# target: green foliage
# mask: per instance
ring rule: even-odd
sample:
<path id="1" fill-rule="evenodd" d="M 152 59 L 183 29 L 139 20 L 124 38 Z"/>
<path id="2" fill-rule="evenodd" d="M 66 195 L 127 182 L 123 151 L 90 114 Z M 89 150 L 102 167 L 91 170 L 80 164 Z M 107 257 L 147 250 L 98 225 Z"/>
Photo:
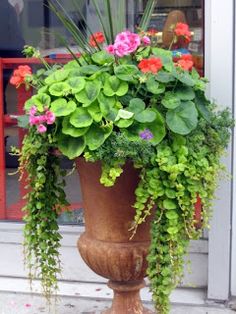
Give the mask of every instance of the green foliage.
<path id="1" fill-rule="evenodd" d="M 176 66 L 172 59 L 172 53 L 161 48 L 151 46 L 138 48 L 136 53 L 120 58 L 107 54 L 99 45 L 95 48 L 86 45 L 81 56 L 63 66 L 49 67 L 32 76 L 31 82 L 38 87 L 38 93 L 25 103 L 25 111 L 29 114 L 33 105 L 41 115 L 50 111 L 56 116 L 56 122 L 48 126 L 47 132 L 42 134 L 37 133 L 35 125 L 29 127 L 29 133 L 25 138 L 20 160 L 20 169 L 28 172 L 29 193 L 27 197 L 26 214 L 25 242 L 28 264 L 31 270 L 35 258 L 35 269 L 39 270 L 46 296 L 50 295 L 53 289 L 57 287 L 56 278 L 60 271 L 59 253 L 58 253 L 60 237 L 56 220 L 61 209 L 67 204 L 63 190 L 64 184 L 58 158 L 53 153 L 54 148 L 59 149 L 62 154 L 71 159 L 83 156 L 89 161 L 101 161 L 102 167 L 101 184 L 108 187 L 114 185 L 116 180 L 123 173 L 123 167 L 126 162 L 132 162 L 134 167 L 139 169 L 140 180 L 135 192 L 135 215 L 130 235 L 133 236 L 140 224 L 145 223 L 147 217 L 154 211 L 155 215 L 152 225 L 148 272 L 156 308 L 161 314 L 169 314 L 169 296 L 172 290 L 181 280 L 183 273 L 184 258 L 190 239 L 196 239 L 200 236 L 202 228 L 207 226 L 219 172 L 222 168 L 220 160 L 229 141 L 232 121 L 228 110 L 216 111 L 215 106 L 205 97 L 205 87 L 206 79 L 200 77 L 195 69 L 188 71 Z M 92 0 L 101 23 L 105 28 L 106 43 L 113 43 L 114 29 L 120 28 L 124 20 L 119 17 L 119 25 L 112 24 L 111 1 L 104 0 L 105 20 L 95 0 Z M 77 27 L 68 15 L 64 15 L 59 0 L 55 0 L 57 6 L 50 5 L 61 21 L 65 23 L 80 47 L 85 40 L 84 35 L 78 32 Z M 150 58 L 161 58 L 163 67 L 156 73 L 143 73 L 138 67 L 140 60 Z M 197 231 L 195 217 L 195 204 L 199 195 L 202 205 L 202 227 Z M 143 28 L 147 26 L 155 1 L 149 0 L 146 13 L 142 21 Z M 22 125 L 27 126 L 27 121 L 21 120 Z"/>
<path id="2" fill-rule="evenodd" d="M 59 232 L 57 221 L 58 216 L 68 205 L 65 196 L 64 190 L 65 182 L 63 177 L 64 173 L 60 168 L 59 159 L 53 152 L 55 145 L 53 137 L 49 134 L 39 135 L 32 128 L 25 138 L 23 144 L 23 148 L 20 154 L 20 168 L 22 179 L 26 180 L 27 184 L 26 204 L 24 208 L 25 214 L 24 240 L 26 263 L 29 269 L 29 276 L 31 280 L 36 277 L 40 277 L 42 281 L 43 292 L 48 299 L 58 288 L 57 283 L 58 276 L 61 272 L 61 268 L 59 252 L 61 236 Z"/>

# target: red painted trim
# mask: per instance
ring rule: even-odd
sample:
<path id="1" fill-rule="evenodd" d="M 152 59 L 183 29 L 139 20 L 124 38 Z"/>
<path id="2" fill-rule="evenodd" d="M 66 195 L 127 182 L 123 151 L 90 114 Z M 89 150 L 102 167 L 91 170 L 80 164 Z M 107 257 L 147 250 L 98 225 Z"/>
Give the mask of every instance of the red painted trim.
<path id="1" fill-rule="evenodd" d="M 3 89 L 3 65 L 1 57 L 0 60 L 0 219 L 6 219 L 6 194 L 5 173 L 5 148 L 4 129 L 4 110 Z"/>

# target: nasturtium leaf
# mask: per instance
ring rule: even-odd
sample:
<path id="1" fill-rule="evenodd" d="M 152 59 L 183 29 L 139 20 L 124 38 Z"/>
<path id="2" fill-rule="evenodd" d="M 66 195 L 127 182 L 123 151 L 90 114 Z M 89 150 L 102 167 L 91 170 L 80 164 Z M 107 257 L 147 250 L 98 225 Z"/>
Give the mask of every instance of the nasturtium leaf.
<path id="1" fill-rule="evenodd" d="M 120 128 L 127 128 L 133 124 L 134 120 L 132 119 L 121 119 L 117 121 L 116 120 L 115 125 L 116 125 Z"/>
<path id="2" fill-rule="evenodd" d="M 69 70 L 67 70 L 63 68 L 61 69 L 60 69 L 56 71 L 51 74 L 45 79 L 45 83 L 48 85 L 50 85 L 54 83 L 63 81 L 67 78 L 69 74 Z"/>
<path id="3" fill-rule="evenodd" d="M 146 109 L 141 112 L 136 114 L 135 115 L 134 119 L 139 122 L 141 123 L 152 122 L 156 119 L 156 112 L 154 110 L 150 109 Z"/>
<path id="4" fill-rule="evenodd" d="M 151 76 L 147 79 L 146 86 L 148 91 L 152 93 L 157 95 L 163 93 L 165 91 L 165 87 L 164 85 L 160 83 L 155 80 L 155 77 Z"/>
<path id="5" fill-rule="evenodd" d="M 90 150 L 95 150 L 99 148 L 110 135 L 112 131 L 113 127 L 112 124 L 104 127 L 98 126 L 100 125 L 93 124 L 85 135 L 86 143 Z"/>
<path id="6" fill-rule="evenodd" d="M 82 128 L 90 126 L 93 123 L 93 119 L 90 114 L 89 114 L 87 109 L 85 108 L 79 107 L 81 108 L 77 108 L 73 113 L 70 118 L 70 122 L 74 127 L 78 128 Z"/>
<path id="7" fill-rule="evenodd" d="M 129 119 L 133 117 L 134 115 L 134 113 L 123 109 L 120 109 L 118 112 L 118 114 L 116 118 L 116 120 L 121 119 L 119 118 L 125 119 Z"/>
<path id="8" fill-rule="evenodd" d="M 182 86 L 184 85 L 180 86 L 175 89 L 175 93 L 177 97 L 181 100 L 193 100 L 195 97 L 195 93 L 192 87 L 188 86 Z"/>
<path id="9" fill-rule="evenodd" d="M 166 108 L 170 109 L 174 109 L 180 105 L 181 103 L 180 99 L 178 98 L 174 92 L 166 92 L 162 100 L 161 99 L 161 104 Z"/>
<path id="10" fill-rule="evenodd" d="M 159 82 L 164 83 L 168 83 L 174 81 L 175 79 L 172 74 L 164 71 L 159 71 L 156 76 L 156 80 Z"/>
<path id="11" fill-rule="evenodd" d="M 178 215 L 176 211 L 174 210 L 169 210 L 165 212 L 166 217 L 170 220 L 174 220 L 178 219 Z"/>
<path id="12" fill-rule="evenodd" d="M 45 107 L 50 105 L 51 100 L 50 96 L 44 93 L 40 93 L 40 94 L 35 95 L 30 98 L 30 99 L 25 102 L 24 108 L 27 112 L 32 106 L 36 106 L 39 112 L 43 112 L 45 108 Z"/>
<path id="13" fill-rule="evenodd" d="M 99 103 L 96 101 L 90 105 L 87 109 L 89 113 L 95 122 L 100 122 L 102 119 L 103 115 L 100 108 Z"/>
<path id="14" fill-rule="evenodd" d="M 136 114 L 140 113 L 141 112 L 145 109 L 145 104 L 143 100 L 139 98 L 134 98 L 132 99 L 131 99 L 129 103 L 128 110 Z"/>
<path id="15" fill-rule="evenodd" d="M 170 199 L 165 199 L 163 202 L 163 204 L 164 208 L 169 210 L 174 209 L 178 208 L 177 207 L 176 202 L 174 200 Z"/>
<path id="16" fill-rule="evenodd" d="M 66 135 L 69 135 L 73 137 L 78 137 L 82 136 L 88 131 L 89 127 L 83 128 L 77 128 L 72 125 L 69 120 L 70 120 L 70 117 L 68 116 L 63 119 L 62 126 L 62 133 Z"/>
<path id="17" fill-rule="evenodd" d="M 80 92 L 75 95 L 76 98 L 79 102 L 84 104 L 84 107 L 86 107 L 90 105 L 91 103 L 95 101 L 98 96 L 100 92 L 101 86 L 101 82 L 97 80 L 95 81 L 90 81 L 86 82 L 85 88 Z"/>
<path id="18" fill-rule="evenodd" d="M 210 123 L 211 122 L 212 114 L 207 107 L 208 103 L 209 104 L 208 100 L 206 100 L 205 96 L 202 94 L 197 94 L 195 100 L 195 104 L 197 109 L 200 114 L 206 121 Z"/>
<path id="19" fill-rule="evenodd" d="M 70 86 L 65 82 L 60 82 L 56 83 L 53 83 L 49 88 L 49 93 L 54 96 L 62 96 L 67 94 L 70 90 Z"/>
<path id="20" fill-rule="evenodd" d="M 73 101 L 71 101 L 67 102 L 67 100 L 63 98 L 59 98 L 52 102 L 51 105 L 50 110 L 54 113 L 56 117 L 64 116 L 68 116 L 69 115 L 73 112 L 75 111 L 76 107 L 76 103 Z"/>
<path id="21" fill-rule="evenodd" d="M 124 81 L 133 81 L 135 77 L 138 73 L 139 71 L 137 67 L 135 65 L 123 64 L 124 65 L 120 65 L 116 67 L 115 67 L 114 71 L 116 76 L 120 79 Z"/>
<path id="22" fill-rule="evenodd" d="M 92 55 L 92 60 L 96 63 L 100 65 L 104 65 L 104 64 L 113 62 L 114 60 L 114 56 L 110 54 L 109 54 L 104 50 L 97 52 L 93 54 Z"/>
<path id="23" fill-rule="evenodd" d="M 70 159 L 73 159 L 80 156 L 83 152 L 85 148 L 86 144 L 84 138 L 85 137 L 79 137 L 77 138 L 69 136 L 61 136 L 58 140 L 58 147 L 61 152 Z"/>
<path id="24" fill-rule="evenodd" d="M 91 75 L 99 71 L 101 69 L 98 66 L 94 65 L 86 65 L 81 67 L 80 68 L 80 73 L 87 75 Z"/>
<path id="25" fill-rule="evenodd" d="M 80 92 L 85 86 L 85 79 L 82 77 L 72 77 L 70 78 L 66 81 L 70 88 L 72 93 L 75 94 Z"/>
<path id="26" fill-rule="evenodd" d="M 181 105 L 176 108 L 172 110 L 169 110 L 166 115 L 166 120 L 167 124 L 171 131 L 178 134 L 184 135 L 188 134 L 197 127 L 198 119 L 198 113 L 196 108 L 193 102 L 189 101 L 185 101 L 187 102 L 181 102 Z"/>

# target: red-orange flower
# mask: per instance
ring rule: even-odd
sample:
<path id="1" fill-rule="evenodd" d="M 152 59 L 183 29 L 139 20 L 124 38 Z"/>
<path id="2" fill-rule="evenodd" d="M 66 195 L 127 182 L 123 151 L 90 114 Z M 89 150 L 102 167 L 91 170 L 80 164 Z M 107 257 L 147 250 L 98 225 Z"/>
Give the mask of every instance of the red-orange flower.
<path id="1" fill-rule="evenodd" d="M 162 62 L 160 58 L 151 57 L 153 58 L 146 59 L 142 59 L 140 63 L 138 65 L 139 69 L 144 73 L 146 73 L 150 72 L 154 74 L 156 74 L 162 67 Z"/>
<path id="2" fill-rule="evenodd" d="M 189 29 L 189 26 L 187 24 L 183 23 L 177 23 L 175 27 L 174 32 L 177 37 L 184 37 L 185 40 L 188 44 L 190 41 L 191 37 L 191 33 Z"/>
<path id="3" fill-rule="evenodd" d="M 89 42 L 90 46 L 95 47 L 99 46 L 97 45 L 100 44 L 101 44 L 105 42 L 105 38 L 103 33 L 101 32 L 95 32 L 94 34 L 90 36 Z"/>
<path id="4" fill-rule="evenodd" d="M 27 65 L 21 65 L 16 69 L 15 69 L 11 78 L 10 81 L 11 84 L 16 86 L 17 88 L 20 84 L 25 83 L 25 79 L 27 75 L 31 75 L 32 73 L 31 68 Z"/>
<path id="5" fill-rule="evenodd" d="M 191 70 L 194 64 L 193 60 L 192 55 L 188 54 L 183 54 L 177 61 L 175 64 L 176 66 L 188 71 Z"/>
<path id="6" fill-rule="evenodd" d="M 150 28 L 149 30 L 148 28 L 147 35 L 150 36 L 155 36 L 158 32 L 159 31 L 154 28 Z"/>

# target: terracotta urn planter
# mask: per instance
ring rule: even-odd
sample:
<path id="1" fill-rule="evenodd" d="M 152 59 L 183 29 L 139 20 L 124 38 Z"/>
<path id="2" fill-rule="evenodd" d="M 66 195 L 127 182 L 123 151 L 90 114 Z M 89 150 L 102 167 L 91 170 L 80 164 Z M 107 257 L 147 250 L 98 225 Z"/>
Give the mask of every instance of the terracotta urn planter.
<path id="1" fill-rule="evenodd" d="M 132 207 L 135 200 L 134 192 L 138 182 L 138 171 L 133 168 L 131 163 L 125 165 L 123 174 L 118 179 L 115 185 L 110 188 L 105 187 L 99 183 L 101 172 L 101 165 L 99 162 L 93 163 L 87 163 L 80 157 L 77 162 L 77 167 L 79 172 L 85 213 L 85 231 L 78 241 L 78 248 L 83 259 L 94 272 L 104 277 L 109 279 L 108 286 L 114 290 L 114 296 L 112 307 L 103 314 L 133 314 L 152 313 L 143 307 L 139 294 L 140 289 L 145 286 L 144 279 L 146 275 L 147 263 L 146 258 L 150 242 L 150 218 L 146 223 L 141 225 L 133 239 L 130 239 L 131 234 L 129 230 L 133 220 L 135 211 Z"/>

